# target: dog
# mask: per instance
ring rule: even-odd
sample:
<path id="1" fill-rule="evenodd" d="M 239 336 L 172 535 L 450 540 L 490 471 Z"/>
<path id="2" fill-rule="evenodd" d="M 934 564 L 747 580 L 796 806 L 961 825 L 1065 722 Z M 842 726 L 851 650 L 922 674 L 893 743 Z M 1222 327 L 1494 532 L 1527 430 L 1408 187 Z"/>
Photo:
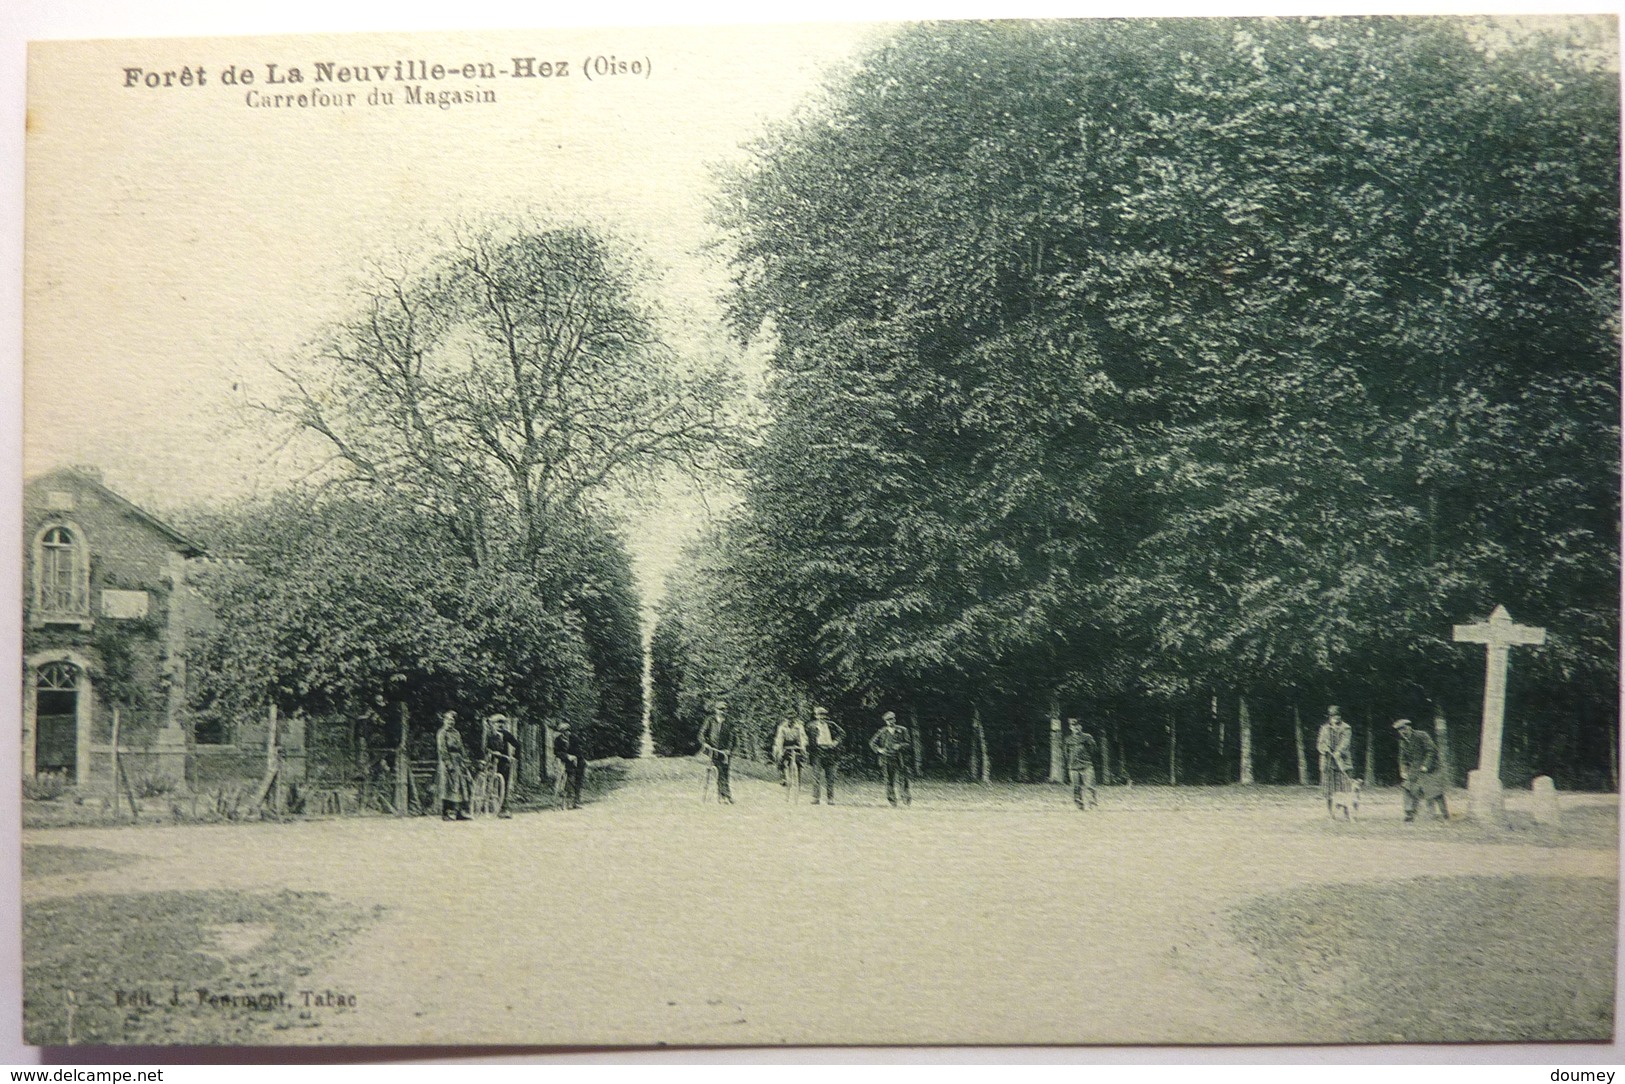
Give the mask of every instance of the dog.
<path id="1" fill-rule="evenodd" d="M 1360 779 L 1354 778 L 1350 780 L 1348 789 L 1334 792 L 1331 797 L 1331 816 L 1335 819 L 1340 809 L 1346 821 L 1357 821 L 1361 793 L 1363 784 Z"/>

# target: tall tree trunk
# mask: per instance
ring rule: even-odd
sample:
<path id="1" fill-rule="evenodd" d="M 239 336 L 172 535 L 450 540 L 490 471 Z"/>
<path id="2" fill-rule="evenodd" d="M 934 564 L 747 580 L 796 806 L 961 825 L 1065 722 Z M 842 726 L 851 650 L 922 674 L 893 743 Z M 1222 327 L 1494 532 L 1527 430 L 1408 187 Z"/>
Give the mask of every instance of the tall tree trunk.
<path id="1" fill-rule="evenodd" d="M 1374 757 L 1374 737 L 1375 727 L 1368 724 L 1365 760 L 1364 785 L 1368 787 L 1375 787 L 1376 779 Z"/>
<path id="2" fill-rule="evenodd" d="M 970 737 L 966 751 L 969 776 L 972 782 L 980 780 L 981 769 L 978 757 L 978 745 L 976 739 L 976 709 L 973 707 L 973 718 Z"/>
<path id="3" fill-rule="evenodd" d="M 1310 785 L 1305 744 L 1301 721 L 1301 716 L 1298 705 L 1294 701 L 1293 708 L 1293 735 L 1299 785 L 1304 786 Z"/>
<path id="4" fill-rule="evenodd" d="M 1049 761 L 1048 782 L 1053 783 L 1065 783 L 1063 740 L 1063 730 L 1058 689 L 1052 693 L 1049 705 Z"/>
<path id="5" fill-rule="evenodd" d="M 975 740 L 974 747 L 976 758 L 976 781 L 984 785 L 991 784 L 991 776 L 986 735 L 979 706 L 973 709 L 972 726 Z"/>
<path id="6" fill-rule="evenodd" d="M 913 760 L 913 774 L 916 778 L 922 773 L 923 743 L 919 727 L 917 712 L 915 707 L 911 705 L 909 709 L 910 730 Z"/>
<path id="7" fill-rule="evenodd" d="M 1618 729 L 1617 724 L 1610 724 L 1609 735 L 1609 768 L 1610 786 L 1616 793 L 1619 789 L 1619 750 Z"/>
<path id="8" fill-rule="evenodd" d="M 409 815 L 409 796 L 410 766 L 408 760 L 408 739 L 409 715 L 407 703 L 403 700 L 399 705 L 399 731 L 395 756 L 395 812 L 397 817 L 405 817 Z"/>
<path id="9" fill-rule="evenodd" d="M 1456 786 L 1456 778 L 1446 719 L 1441 704 L 1436 700 L 1434 704 L 1433 728 L 1443 777 L 1447 786 Z"/>
<path id="10" fill-rule="evenodd" d="M 1102 776 L 1101 781 L 1103 785 L 1111 785 L 1113 780 L 1111 764 L 1111 749 L 1108 731 L 1104 726 L 1097 731 L 1100 743 L 1102 760 Z"/>
<path id="11" fill-rule="evenodd" d="M 1240 749 L 1240 776 L 1239 781 L 1241 785 L 1252 785 L 1254 781 L 1252 755 L 1252 736 L 1250 715 L 1246 697 L 1242 695 L 1239 699 L 1238 716 L 1238 730 Z"/>
<path id="12" fill-rule="evenodd" d="M 1168 770 L 1169 786 L 1177 785 L 1177 716 L 1171 710 L 1168 715 L 1169 753 Z"/>
<path id="13" fill-rule="evenodd" d="M 1029 754 L 1030 734 L 1026 719 L 1018 720 L 1014 728 L 1016 741 L 1016 782 L 1021 783 L 1029 782 Z"/>

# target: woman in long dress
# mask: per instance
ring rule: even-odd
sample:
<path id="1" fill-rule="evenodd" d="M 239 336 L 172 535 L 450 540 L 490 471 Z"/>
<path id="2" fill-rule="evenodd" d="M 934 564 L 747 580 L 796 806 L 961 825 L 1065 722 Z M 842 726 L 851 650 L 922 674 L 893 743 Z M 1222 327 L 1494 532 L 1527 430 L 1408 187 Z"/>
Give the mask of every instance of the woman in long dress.
<path id="1" fill-rule="evenodd" d="M 442 807 L 442 817 L 446 820 L 469 820 L 468 808 L 471 794 L 471 780 L 467 751 L 456 725 L 455 712 L 447 711 L 442 716 L 442 724 L 436 736 L 437 758 L 436 784 Z"/>

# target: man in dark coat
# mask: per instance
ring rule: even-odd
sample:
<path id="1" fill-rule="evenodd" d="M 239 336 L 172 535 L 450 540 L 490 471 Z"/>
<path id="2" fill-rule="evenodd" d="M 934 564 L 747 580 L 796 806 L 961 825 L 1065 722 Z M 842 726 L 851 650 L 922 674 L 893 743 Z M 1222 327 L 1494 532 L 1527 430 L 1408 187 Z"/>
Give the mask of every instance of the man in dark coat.
<path id="1" fill-rule="evenodd" d="M 900 789 L 903 806 L 911 805 L 909 762 L 912 755 L 912 745 L 909 730 L 897 723 L 895 712 L 887 711 L 883 716 L 883 727 L 871 738 L 870 748 L 877 756 L 885 777 L 887 800 L 896 807 Z"/>
<path id="2" fill-rule="evenodd" d="M 562 773 L 562 790 L 563 808 L 568 809 L 579 808 L 586 769 L 586 754 L 582 742 L 574 733 L 570 722 L 559 722 L 553 742 L 553 752 Z"/>
<path id="3" fill-rule="evenodd" d="M 829 718 L 826 709 L 820 705 L 813 708 L 813 723 L 807 728 L 812 769 L 813 787 L 812 804 L 820 804 L 820 784 L 821 780 L 828 804 L 834 804 L 833 787 L 845 732 L 841 726 Z"/>
<path id="4" fill-rule="evenodd" d="M 733 804 L 729 780 L 729 764 L 737 746 L 738 736 L 737 728 L 726 718 L 728 703 L 720 699 L 714 704 L 712 717 L 701 728 L 699 738 L 701 750 L 709 756 L 716 773 L 717 800 L 722 803 Z"/>
<path id="5" fill-rule="evenodd" d="M 1404 821 L 1413 822 L 1419 808 L 1430 803 L 1437 802 L 1440 816 L 1448 822 L 1449 816 L 1445 795 L 1441 761 L 1434 740 L 1427 732 L 1414 728 L 1409 719 L 1400 719 L 1393 724 L 1399 736 L 1399 765 L 1404 803 Z"/>
<path id="6" fill-rule="evenodd" d="M 1088 808 L 1098 805 L 1095 783 L 1094 761 L 1097 743 L 1093 735 L 1085 732 L 1080 721 L 1071 717 L 1068 721 L 1069 731 L 1064 740 L 1064 754 L 1067 771 L 1073 783 L 1074 803 L 1081 809 L 1087 808 L 1083 799 L 1083 793 L 1086 788 L 1089 794 Z"/>

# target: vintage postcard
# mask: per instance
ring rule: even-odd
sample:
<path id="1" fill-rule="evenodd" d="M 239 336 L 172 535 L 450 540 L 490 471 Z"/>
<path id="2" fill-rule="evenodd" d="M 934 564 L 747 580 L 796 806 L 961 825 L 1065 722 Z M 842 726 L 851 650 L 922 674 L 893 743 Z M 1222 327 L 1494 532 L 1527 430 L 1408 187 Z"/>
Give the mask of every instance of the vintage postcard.
<path id="1" fill-rule="evenodd" d="M 28 54 L 20 741 L 24 1040 L 37 1045 L 616 1046 L 1612 1043 L 1618 927 L 1620 381 L 1619 48 L 1613 17 L 1378 17 L 806 24 L 34 42 Z"/>

